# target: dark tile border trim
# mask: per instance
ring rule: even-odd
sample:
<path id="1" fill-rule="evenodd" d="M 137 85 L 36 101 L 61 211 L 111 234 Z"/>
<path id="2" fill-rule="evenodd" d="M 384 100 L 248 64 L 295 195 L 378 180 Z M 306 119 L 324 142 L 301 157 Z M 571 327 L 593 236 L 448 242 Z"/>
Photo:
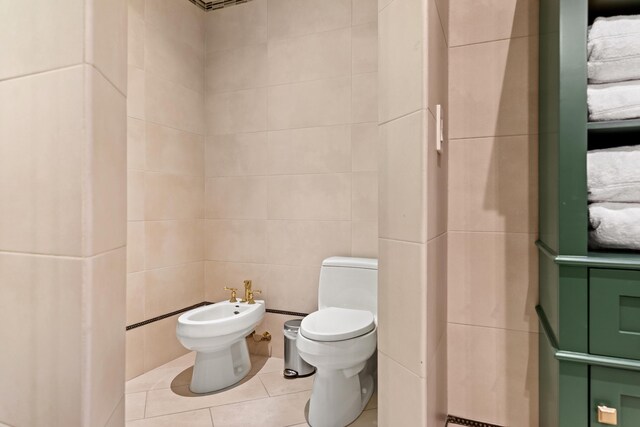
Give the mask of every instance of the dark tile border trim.
<path id="1" fill-rule="evenodd" d="M 190 310 L 204 306 L 213 304 L 212 302 L 205 301 L 171 312 L 149 319 L 130 325 L 126 326 L 126 331 L 133 329 L 170 317 L 183 313 Z M 276 314 L 304 317 L 308 315 L 307 313 L 303 313 L 283 310 L 271 309 L 266 309 L 266 312 Z"/>
<path id="2" fill-rule="evenodd" d="M 502 426 L 476 421 L 467 419 L 450 415 L 448 415 L 447 420 L 447 425 L 451 424 L 472 427 L 500 427 Z"/>
<path id="3" fill-rule="evenodd" d="M 192 3 L 201 9 L 207 12 L 209 11 L 216 10 L 232 6 L 238 4 L 246 3 L 252 0 L 215 0 L 211 1 L 199 0 L 188 0 Z"/>

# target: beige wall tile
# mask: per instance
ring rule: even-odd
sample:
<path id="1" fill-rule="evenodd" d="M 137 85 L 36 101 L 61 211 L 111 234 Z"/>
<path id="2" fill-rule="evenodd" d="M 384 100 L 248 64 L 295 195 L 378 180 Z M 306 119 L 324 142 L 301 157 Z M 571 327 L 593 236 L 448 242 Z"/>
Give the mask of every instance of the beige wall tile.
<path id="1" fill-rule="evenodd" d="M 378 86 L 378 72 L 369 73 L 354 75 L 352 79 L 352 123 L 374 122 L 378 120 L 378 98 L 377 94 Z"/>
<path id="2" fill-rule="evenodd" d="M 141 69 L 130 65 L 128 66 L 127 93 L 127 116 L 144 120 L 145 118 L 145 95 L 146 77 L 145 72 Z"/>
<path id="3" fill-rule="evenodd" d="M 105 425 L 105 427 L 118 427 L 122 425 L 125 421 L 125 398 L 124 395 L 112 413 L 109 419 Z"/>
<path id="4" fill-rule="evenodd" d="M 127 272 L 137 272 L 145 269 L 145 225 L 143 221 L 128 221 L 127 226 Z"/>
<path id="5" fill-rule="evenodd" d="M 445 334 L 438 345 L 434 356 L 430 361 L 427 368 L 427 393 L 426 397 L 427 407 L 427 417 L 426 426 L 446 426 L 448 413 L 447 366 L 447 355 L 446 326 L 445 327 Z"/>
<path id="6" fill-rule="evenodd" d="M 381 261 L 379 267 L 378 304 L 378 348 L 413 374 L 424 378 L 426 374 L 426 356 L 427 342 L 426 317 L 427 285 L 427 261 L 426 245 L 379 239 L 379 256 Z"/>
<path id="7" fill-rule="evenodd" d="M 332 126 L 274 131 L 268 133 L 269 158 L 268 156 L 269 172 L 273 174 L 329 173 L 334 172 L 349 172 L 351 168 L 350 128 L 346 125 Z"/>
<path id="8" fill-rule="evenodd" d="M 267 86 L 268 72 L 267 43 L 222 50 L 215 50 L 207 53 L 206 58 L 205 80 L 208 93 L 217 93 Z"/>
<path id="9" fill-rule="evenodd" d="M 449 230 L 528 232 L 535 232 L 537 228 L 537 136 L 504 137 L 458 140 L 449 142 L 450 167 L 449 174 Z"/>
<path id="10" fill-rule="evenodd" d="M 320 265 L 316 266 L 298 266 L 270 265 L 266 280 L 268 292 L 265 296 L 265 300 L 268 308 L 293 311 L 304 313 L 310 313 L 318 309 L 318 303 L 317 299 L 318 293 Z"/>
<path id="11" fill-rule="evenodd" d="M 0 81 L 14 77 L 47 70 L 78 64 L 83 61 L 84 6 L 84 2 L 80 0 L 62 0 L 61 2 L 41 4 L 36 9 L 30 2 L 21 2 L 13 5 L 3 10 L 3 24 L 0 29 L 0 43 L 3 47 L 3 53 L 0 62 Z"/>
<path id="12" fill-rule="evenodd" d="M 127 120 L 127 169 L 144 170 L 146 166 L 145 154 L 145 122 L 141 120 L 128 117 Z"/>
<path id="13" fill-rule="evenodd" d="M 450 252 L 449 295 L 450 301 L 449 322 L 536 332 L 538 325 L 535 307 L 537 302 L 538 288 L 537 250 L 535 246 L 535 235 L 519 233 L 476 233 L 450 232 L 449 237 Z"/>
<path id="14" fill-rule="evenodd" d="M 123 94 L 127 94 L 127 31 L 128 23 L 127 19 L 128 5 L 128 0 L 91 0 L 84 6 L 92 12 L 84 14 L 87 21 L 85 25 L 85 62 L 92 64 Z"/>
<path id="15" fill-rule="evenodd" d="M 371 22 L 365 24 L 352 27 L 352 73 L 357 74 L 377 71 L 378 63 L 378 35 L 377 18 Z M 366 0 L 371 4 L 371 0 Z M 355 2 L 354 4 L 354 13 L 355 11 Z"/>
<path id="16" fill-rule="evenodd" d="M 205 261 L 205 300 L 211 302 L 218 302 L 230 299 L 230 292 L 223 289 L 225 287 L 238 288 L 238 298 L 244 297 L 244 289 L 243 284 L 244 280 L 252 280 L 253 289 L 261 290 L 263 293 L 259 295 L 259 299 L 263 299 L 267 302 L 267 306 L 271 308 L 271 301 L 267 294 L 268 292 L 269 272 L 271 266 L 264 264 L 232 262 L 209 261 Z"/>
<path id="17" fill-rule="evenodd" d="M 87 125 L 91 131 L 89 135 L 91 146 L 91 232 L 90 245 L 87 249 L 88 253 L 97 254 L 126 245 L 127 197 L 127 140 L 126 101 L 124 96 L 93 67 L 85 67 L 85 76 L 91 83 L 91 96 L 90 117 L 91 123 Z"/>
<path id="18" fill-rule="evenodd" d="M 156 123 L 193 133 L 204 134 L 204 112 L 202 107 L 204 103 L 204 93 L 194 91 L 185 87 L 159 77 L 148 72 L 146 76 L 145 99 L 145 111 L 147 120 Z"/>
<path id="19" fill-rule="evenodd" d="M 447 295 L 448 289 L 448 237 L 446 233 L 429 241 L 426 248 L 427 254 L 427 260 L 426 269 L 427 273 L 426 292 L 427 303 L 426 308 L 426 352 L 427 367 L 432 364 L 438 350 L 438 346 L 442 345 L 443 337 L 446 336 L 447 325 L 448 301 Z M 427 370 L 427 379 L 433 371 Z M 435 368 L 442 371 L 441 365 Z"/>
<path id="20" fill-rule="evenodd" d="M 450 29 L 449 31 L 450 23 L 450 11 L 452 0 L 435 0 L 440 21 L 442 26 L 444 30 L 445 37 L 448 41 L 448 45 L 451 45 L 450 40 Z"/>
<path id="21" fill-rule="evenodd" d="M 391 122 L 387 123 L 380 127 L 380 173 L 379 177 L 380 199 L 379 219 L 380 223 L 380 237 L 409 241 L 424 242 L 426 238 L 425 198 L 426 194 L 425 145 L 426 136 L 425 131 L 426 124 L 423 118 L 425 113 L 421 111 Z"/>
<path id="22" fill-rule="evenodd" d="M 146 123 L 146 164 L 147 170 L 177 174 L 200 176 L 204 176 L 204 137 L 201 135 L 180 131 L 175 129 L 150 123 Z"/>
<path id="23" fill-rule="evenodd" d="M 347 174 L 310 174 L 308 175 L 290 175 L 270 176 L 268 181 L 269 189 L 269 196 L 268 211 L 270 219 L 304 219 L 327 220 L 351 220 L 351 176 Z"/>
<path id="24" fill-rule="evenodd" d="M 83 66 L 0 82 L 0 182 L 16 184 L 0 186 L 0 199 L 13 202 L 3 204 L 0 220 L 0 250 L 24 252 L 48 253 L 62 255 L 78 255 L 82 253 L 82 172 L 84 139 L 83 128 Z"/>
<path id="25" fill-rule="evenodd" d="M 127 381 L 145 372 L 144 367 L 144 327 L 140 327 L 127 331 L 126 332 L 126 379 Z"/>
<path id="26" fill-rule="evenodd" d="M 349 256 L 351 243 L 351 229 L 349 221 L 268 221 L 268 261 L 273 264 L 319 266 L 324 259 L 330 256 Z"/>
<path id="27" fill-rule="evenodd" d="M 350 123 L 351 116 L 351 77 L 341 77 L 337 78 L 269 87 L 268 96 L 268 121 L 270 130 L 307 127 Z"/>
<path id="28" fill-rule="evenodd" d="M 223 177 L 219 178 L 208 178 L 206 184 L 206 209 L 205 214 L 206 218 L 215 219 L 267 219 L 268 184 L 267 177 Z"/>
<path id="29" fill-rule="evenodd" d="M 351 29 L 347 28 L 306 35 L 301 37 L 271 40 L 268 45 L 268 68 L 269 84 L 272 85 L 347 76 L 351 73 Z M 308 12 L 319 7 L 314 5 Z"/>
<path id="30" fill-rule="evenodd" d="M 204 19 L 204 12 L 191 4 L 189 2 L 185 3 L 173 0 L 146 0 L 145 15 L 147 26 L 164 30 L 175 37 L 187 42 L 200 49 L 204 49 L 205 22 Z"/>
<path id="31" fill-rule="evenodd" d="M 355 257 L 365 257 L 378 258 L 378 221 L 352 221 L 352 243 L 351 254 Z"/>
<path id="32" fill-rule="evenodd" d="M 179 314 L 162 320 L 157 321 L 143 327 L 145 352 L 144 350 L 144 370 L 146 372 L 161 365 L 188 353 L 188 350 L 181 345 L 178 340 L 176 334 L 176 325 Z M 146 415 L 151 416 L 151 414 Z"/>
<path id="33" fill-rule="evenodd" d="M 267 251 L 267 230 L 266 221 L 262 220 L 205 220 L 206 243 L 205 248 L 205 258 L 206 260 L 262 263 L 266 261 Z"/>
<path id="34" fill-rule="evenodd" d="M 269 39 L 284 38 L 348 27 L 351 25 L 351 0 L 326 0 L 320 3 L 313 0 L 269 0 L 268 7 L 268 33 Z"/>
<path id="35" fill-rule="evenodd" d="M 200 43 L 195 45 L 191 42 L 182 40 L 179 36 L 168 32 L 166 28 L 158 28 L 150 25 L 146 28 L 145 39 L 145 71 L 198 92 L 203 93 L 204 89 L 204 59 L 205 53 Z"/>
<path id="36" fill-rule="evenodd" d="M 379 131 L 377 121 L 370 123 L 353 124 L 351 127 L 352 159 L 352 172 L 378 171 Z"/>
<path id="37" fill-rule="evenodd" d="M 352 220 L 362 220 L 377 221 L 378 217 L 378 172 L 362 172 L 352 174 Z"/>
<path id="38" fill-rule="evenodd" d="M 233 133 L 262 131 L 267 129 L 267 88 L 257 88 L 238 91 L 213 94 L 208 94 L 206 101 L 206 113 L 208 129 L 208 135 L 216 135 Z"/>
<path id="39" fill-rule="evenodd" d="M 145 29 L 144 14 L 145 4 L 144 0 L 128 0 L 128 7 L 127 50 L 128 56 L 127 63 L 136 67 L 144 69 Z"/>
<path id="40" fill-rule="evenodd" d="M 358 25 L 373 22 L 377 22 L 378 15 L 377 4 L 377 0 L 352 0 L 352 25 Z"/>
<path id="41" fill-rule="evenodd" d="M 146 271 L 144 281 L 145 291 L 145 318 L 149 319 L 175 310 L 193 305 L 203 301 L 204 295 L 204 266 L 202 261 L 199 261 L 178 266 Z"/>
<path id="42" fill-rule="evenodd" d="M 523 1 L 511 0 L 486 0 L 482 2 L 478 2 L 471 0 L 451 0 L 450 13 L 449 17 L 451 26 L 450 45 L 456 46 L 538 34 L 538 0 L 527 0 Z"/>
<path id="43" fill-rule="evenodd" d="M 436 147 L 436 125 L 435 118 L 429 111 L 426 116 L 429 121 L 427 128 L 428 139 L 427 144 L 427 181 L 426 185 L 427 197 L 426 201 L 427 205 L 427 239 L 429 240 L 446 232 L 447 228 L 448 204 L 448 172 L 449 150 L 448 143 L 443 143 L 443 150 L 441 154 L 438 153 Z"/>
<path id="44" fill-rule="evenodd" d="M 128 273 L 126 281 L 126 325 L 130 325 L 141 322 L 147 318 L 145 315 L 145 271 L 141 271 L 136 273 Z"/>
<path id="45" fill-rule="evenodd" d="M 258 132 L 254 133 L 208 136 L 206 146 L 206 176 L 237 176 L 266 175 L 269 169 L 268 154 L 267 132 Z"/>
<path id="46" fill-rule="evenodd" d="M 226 8 L 205 14 L 206 38 L 206 52 L 235 48 L 267 42 L 267 1 L 262 0 L 238 5 L 232 8 Z"/>
<path id="47" fill-rule="evenodd" d="M 519 38 L 452 48 L 450 52 L 450 91 L 449 95 L 450 103 L 449 138 L 480 137 L 498 135 L 518 135 L 535 133 L 537 128 L 537 78 L 538 50 L 536 37 Z"/>
<path id="48" fill-rule="evenodd" d="M 54 419 L 63 425 L 81 425 L 81 370 L 77 368 L 82 365 L 82 329 L 81 315 L 82 305 L 83 261 L 76 259 L 10 254 L 0 254 L 0 283 L 13 285 L 0 287 L 0 308 L 4 314 L 4 320 L 0 325 L 0 335 L 11 344 L 12 351 L 0 351 L 0 373 L 3 379 L 0 385 L 0 397 L 3 421 L 11 425 L 46 426 Z M 33 351 L 38 348 L 46 348 L 46 351 Z"/>
<path id="49" fill-rule="evenodd" d="M 443 118 L 447 118 L 449 114 L 448 109 L 448 48 L 445 34 L 439 17 L 435 0 L 427 0 L 427 7 L 428 20 L 427 31 L 428 46 L 427 59 L 427 78 L 426 85 L 428 108 L 435 117 L 437 104 L 442 105 L 445 114 Z"/>
<path id="50" fill-rule="evenodd" d="M 203 228 L 203 224 L 201 220 L 172 220 L 170 221 L 145 221 L 145 247 L 146 269 L 152 269 L 164 267 L 201 260 L 203 255 L 203 239 L 202 234 Z"/>
<path id="51" fill-rule="evenodd" d="M 125 356 L 126 277 L 126 257 L 125 248 L 120 248 L 89 259 L 88 264 L 91 282 L 85 285 L 91 288 L 88 307 L 84 307 L 91 330 L 91 336 L 86 338 L 88 372 L 88 381 L 85 381 L 85 396 L 89 396 L 88 407 L 83 407 L 89 425 L 105 425 L 124 396 Z"/>
<path id="52" fill-rule="evenodd" d="M 145 175 L 145 220 L 190 219 L 203 218 L 204 206 L 204 177 L 148 172 Z"/>
<path id="53" fill-rule="evenodd" d="M 127 218 L 129 221 L 142 220 L 144 219 L 145 207 L 145 175 L 144 171 L 132 170 L 127 171 Z"/>
<path id="54" fill-rule="evenodd" d="M 501 425 L 538 426 L 538 334 L 464 325 L 449 324 L 448 333 L 448 351 L 449 365 L 456 368 L 449 370 L 448 389 L 448 404 L 450 413 L 463 417 Z"/>
<path id="55" fill-rule="evenodd" d="M 379 41 L 378 45 L 379 67 L 379 120 L 383 123 L 415 111 L 422 107 L 423 101 L 424 72 L 423 67 L 423 24 L 424 20 L 422 0 L 406 0 L 392 2 L 379 13 Z"/>
<path id="56" fill-rule="evenodd" d="M 379 350 L 378 355 L 378 422 L 379 426 L 392 426 L 396 425 L 409 426 L 425 425 L 427 406 L 430 402 L 427 401 L 427 387 L 426 380 L 417 376 Z"/>

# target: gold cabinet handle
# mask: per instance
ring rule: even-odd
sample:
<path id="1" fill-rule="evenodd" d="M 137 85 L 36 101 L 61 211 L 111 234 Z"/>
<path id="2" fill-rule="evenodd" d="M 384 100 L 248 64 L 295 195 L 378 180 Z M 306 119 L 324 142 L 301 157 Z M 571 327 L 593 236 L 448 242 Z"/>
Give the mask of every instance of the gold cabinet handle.
<path id="1" fill-rule="evenodd" d="M 604 405 L 598 405 L 597 408 L 598 422 L 602 424 L 613 425 L 617 425 L 617 409 L 608 407 Z"/>

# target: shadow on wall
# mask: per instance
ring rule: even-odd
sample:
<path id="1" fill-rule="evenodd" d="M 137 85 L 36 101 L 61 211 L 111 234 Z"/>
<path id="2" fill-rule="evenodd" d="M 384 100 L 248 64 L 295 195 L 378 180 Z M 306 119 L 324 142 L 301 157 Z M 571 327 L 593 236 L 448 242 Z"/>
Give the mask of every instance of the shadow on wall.
<path id="1" fill-rule="evenodd" d="M 528 325 L 529 331 L 537 331 L 537 319 L 534 308 L 538 301 L 538 259 L 535 245 L 538 229 L 538 34 L 537 30 L 525 37 L 514 33 L 515 25 L 513 25 L 506 58 L 494 129 L 492 135 L 496 135 L 490 154 L 489 174 L 485 190 L 484 209 L 493 211 L 502 218 L 500 238 L 504 239 L 503 266 L 502 272 L 505 286 L 503 295 L 497 296 L 498 303 L 504 304 L 504 323 L 511 319 L 517 319 Z M 498 359 L 506 361 L 503 367 L 497 366 L 506 380 L 502 383 L 506 418 L 512 421 L 517 420 L 521 425 L 538 426 L 538 333 L 528 333 L 528 355 L 514 353 L 527 351 L 522 348 L 522 340 L 507 332 L 503 348 L 496 348 L 496 353 L 503 352 Z M 514 16 L 530 15 L 538 5 L 537 1 L 517 0 Z M 515 297 L 509 284 L 528 279 L 526 300 L 522 301 L 522 296 Z M 523 420 L 522 404 L 514 402 L 510 399 L 527 399 L 529 419 Z M 525 251 L 519 238 L 509 238 L 511 233 L 526 233 L 529 237 Z M 510 380 L 512 375 L 527 375 L 524 382 L 518 379 Z M 524 272 L 510 266 L 527 266 L 529 271 Z M 523 356 L 526 361 L 526 373 L 521 374 Z M 527 262 L 521 257 L 529 257 Z M 517 305 L 514 300 L 523 302 Z"/>

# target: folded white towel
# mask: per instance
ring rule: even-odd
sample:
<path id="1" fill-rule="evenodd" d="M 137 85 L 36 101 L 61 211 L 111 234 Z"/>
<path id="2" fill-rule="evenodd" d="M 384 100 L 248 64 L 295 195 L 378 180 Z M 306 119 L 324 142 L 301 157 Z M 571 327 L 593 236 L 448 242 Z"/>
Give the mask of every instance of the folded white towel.
<path id="1" fill-rule="evenodd" d="M 598 150 L 587 151 L 587 173 L 588 197 L 590 202 L 617 202 L 640 203 L 640 146 L 634 146 L 616 147 Z"/>
<path id="2" fill-rule="evenodd" d="M 589 240 L 589 246 L 593 249 L 617 249 L 640 250 L 640 204 L 622 203 L 598 203 L 589 205 L 589 219 L 590 223 Z"/>
<path id="3" fill-rule="evenodd" d="M 587 91 L 587 98 L 590 121 L 620 120 L 636 118 L 640 118 L 640 80 L 629 81 L 616 83 L 589 85 Z"/>
<path id="4" fill-rule="evenodd" d="M 640 15 L 626 15 L 628 16 L 598 17 L 588 31 L 588 75 L 590 83 L 606 83 L 640 79 Z"/>

